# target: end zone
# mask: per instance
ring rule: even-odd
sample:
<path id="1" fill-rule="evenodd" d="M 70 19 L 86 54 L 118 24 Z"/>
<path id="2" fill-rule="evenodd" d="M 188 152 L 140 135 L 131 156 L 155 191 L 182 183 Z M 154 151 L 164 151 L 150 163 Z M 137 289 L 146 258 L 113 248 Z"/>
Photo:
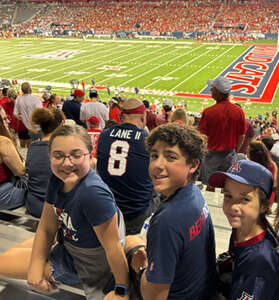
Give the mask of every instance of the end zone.
<path id="1" fill-rule="evenodd" d="M 232 86 L 231 93 L 235 100 L 245 101 L 249 98 L 251 102 L 273 103 L 272 102 L 276 92 L 279 81 L 279 63 L 278 65 L 279 54 L 276 46 L 255 45 L 251 47 L 246 51 L 226 69 L 219 75 L 230 79 Z M 198 97 L 211 95 L 210 89 L 208 86 L 203 89 Z M 181 96 L 178 93 L 177 96 Z"/>

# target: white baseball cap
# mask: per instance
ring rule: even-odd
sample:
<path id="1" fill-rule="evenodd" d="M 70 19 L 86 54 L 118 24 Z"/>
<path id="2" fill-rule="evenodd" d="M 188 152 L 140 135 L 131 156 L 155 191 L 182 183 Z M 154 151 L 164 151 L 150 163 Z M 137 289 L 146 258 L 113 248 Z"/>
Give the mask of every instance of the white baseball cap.
<path id="1" fill-rule="evenodd" d="M 172 108 L 173 107 L 173 103 L 172 100 L 166 98 L 166 99 L 163 100 L 163 106 L 168 106 Z"/>
<path id="2" fill-rule="evenodd" d="M 210 88 L 214 87 L 220 92 L 224 94 L 229 94 L 231 89 L 231 85 L 230 80 L 222 76 L 220 76 L 212 80 L 208 80 L 207 82 Z"/>

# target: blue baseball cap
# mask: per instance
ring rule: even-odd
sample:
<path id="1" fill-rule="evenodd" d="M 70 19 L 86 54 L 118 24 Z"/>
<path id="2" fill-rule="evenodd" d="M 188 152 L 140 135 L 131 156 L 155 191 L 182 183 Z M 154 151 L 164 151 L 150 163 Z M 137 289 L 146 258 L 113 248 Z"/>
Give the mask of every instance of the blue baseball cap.
<path id="1" fill-rule="evenodd" d="M 273 180 L 271 172 L 266 168 L 260 164 L 250 160 L 239 160 L 229 168 L 228 172 L 216 172 L 210 176 L 209 181 L 209 185 L 215 187 L 223 188 L 225 183 L 226 178 L 229 178 L 240 183 L 248 185 L 256 186 L 262 189 L 266 194 L 269 199 L 272 193 L 273 184 Z"/>

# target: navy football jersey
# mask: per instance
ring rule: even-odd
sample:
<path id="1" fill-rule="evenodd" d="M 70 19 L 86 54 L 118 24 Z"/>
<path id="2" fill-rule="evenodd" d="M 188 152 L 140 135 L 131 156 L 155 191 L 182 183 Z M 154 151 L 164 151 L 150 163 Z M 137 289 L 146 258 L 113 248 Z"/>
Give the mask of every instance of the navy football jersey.
<path id="1" fill-rule="evenodd" d="M 147 281 L 157 284 L 169 284 L 170 288 L 167 300 L 209 300 L 215 289 L 215 277 L 216 273 L 215 258 L 215 244 L 214 231 L 209 210 L 198 187 L 193 184 L 190 184 L 177 190 L 167 201 L 163 202 L 151 218 L 147 234 L 147 247 L 148 267 L 146 273 L 146 277 Z"/>
<path id="2" fill-rule="evenodd" d="M 229 251 L 233 258 L 234 265 L 233 266 L 232 283 L 228 300 L 253 300 L 251 299 L 260 300 L 272 300 L 279 299 L 279 254 L 276 248 L 277 240 L 268 227 L 264 232 L 247 241 L 237 243 L 234 239 L 234 231 L 231 237 Z"/>
<path id="3" fill-rule="evenodd" d="M 98 144 L 97 159 L 97 170 L 103 180 L 111 189 L 115 197 L 116 201 L 126 220 L 131 220 L 138 216 L 142 215 L 148 209 L 150 201 L 152 197 L 153 185 L 148 173 L 149 159 L 149 154 L 145 148 L 144 142 L 147 132 L 132 124 L 125 123 L 103 131 L 100 136 Z"/>

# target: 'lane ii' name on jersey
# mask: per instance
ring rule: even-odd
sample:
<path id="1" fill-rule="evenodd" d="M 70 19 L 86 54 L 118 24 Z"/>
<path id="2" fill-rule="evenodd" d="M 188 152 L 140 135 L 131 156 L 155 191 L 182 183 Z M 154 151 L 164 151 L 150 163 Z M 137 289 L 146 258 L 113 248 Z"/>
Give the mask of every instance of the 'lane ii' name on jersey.
<path id="1" fill-rule="evenodd" d="M 115 137 L 127 139 L 132 139 L 139 140 L 141 136 L 142 132 L 138 131 L 137 130 L 133 136 L 132 137 L 133 130 L 121 129 L 113 129 L 110 134 L 110 137 Z"/>

